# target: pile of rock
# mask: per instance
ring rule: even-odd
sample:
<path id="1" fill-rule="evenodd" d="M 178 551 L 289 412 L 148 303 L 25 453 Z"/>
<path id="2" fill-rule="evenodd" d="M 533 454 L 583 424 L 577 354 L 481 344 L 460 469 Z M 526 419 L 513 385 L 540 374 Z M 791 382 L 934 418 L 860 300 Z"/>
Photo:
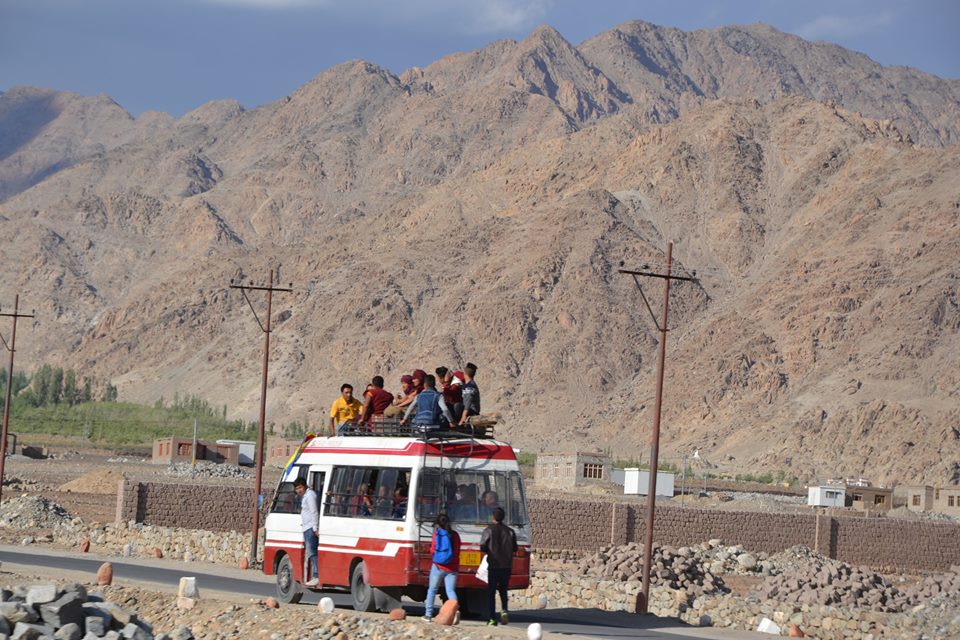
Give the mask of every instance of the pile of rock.
<path id="1" fill-rule="evenodd" d="M 246 468 L 230 464 L 219 464 L 208 461 L 199 461 L 194 465 L 188 462 L 182 462 L 171 465 L 164 471 L 167 475 L 179 477 L 231 478 L 251 478 L 252 474 L 250 470 Z"/>
<path id="2" fill-rule="evenodd" d="M 884 577 L 865 568 L 853 567 L 846 563 L 824 558 L 813 558 L 808 565 L 790 568 L 780 575 L 767 578 L 757 591 L 760 599 L 805 605 L 836 606 L 866 609 L 879 612 L 900 612 L 910 605 L 910 599 L 907 594 L 888 582 Z"/>
<path id="3" fill-rule="evenodd" d="M 919 583 L 904 590 L 910 603 L 915 605 L 926 602 L 943 594 L 960 594 L 960 566 L 953 566 L 949 572 L 928 576 Z"/>
<path id="4" fill-rule="evenodd" d="M 652 553 L 652 564 L 650 574 L 651 585 L 667 586 L 673 589 L 682 589 L 694 594 L 726 592 L 723 580 L 705 567 L 700 559 L 690 547 L 673 548 L 655 544 Z M 582 560 L 578 568 L 578 573 L 583 576 L 622 582 L 642 580 L 643 560 L 643 545 L 636 543 L 629 543 L 624 545 L 604 547 L 597 553 Z"/>
<path id="5" fill-rule="evenodd" d="M 774 575 L 780 572 L 775 562 L 771 561 L 765 552 L 753 553 L 746 550 L 741 545 L 727 546 L 719 539 L 712 539 L 707 542 L 691 547 L 691 549 L 698 559 L 715 575 L 726 574 L 749 575 Z"/>
<path id="6" fill-rule="evenodd" d="M 44 528 L 55 528 L 71 522 L 73 518 L 62 506 L 47 499 L 39 496 L 24 496 L 4 501 L 0 507 L 0 526 L 21 529 Z"/>
<path id="7" fill-rule="evenodd" d="M 151 625 L 139 619 L 136 613 L 109 602 L 94 594 L 88 594 L 85 587 L 79 584 L 68 584 L 62 587 L 52 584 L 41 584 L 28 587 L 17 586 L 0 590 L 0 636 L 15 638 L 55 638 L 59 640 L 79 640 L 83 638 L 103 638 L 109 640 L 129 639 L 134 640 L 189 640 L 194 637 L 188 628 L 181 628 L 172 636 L 165 634 L 154 636 Z"/>

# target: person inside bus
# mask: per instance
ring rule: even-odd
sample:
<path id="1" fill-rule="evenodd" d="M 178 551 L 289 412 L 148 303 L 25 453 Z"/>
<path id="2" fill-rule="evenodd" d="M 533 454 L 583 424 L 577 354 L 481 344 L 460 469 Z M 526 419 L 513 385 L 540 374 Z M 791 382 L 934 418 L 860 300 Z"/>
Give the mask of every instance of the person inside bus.
<path id="1" fill-rule="evenodd" d="M 363 409 L 363 404 L 358 400 L 353 397 L 353 386 L 345 382 L 340 388 L 341 394 L 332 404 L 330 412 L 329 432 L 331 436 L 341 431 L 345 424 L 354 421 L 361 413 Z"/>
<path id="2" fill-rule="evenodd" d="M 298 477 L 294 482 L 294 491 L 301 499 L 301 521 L 307 564 L 305 568 L 304 577 L 314 576 L 303 584 L 309 587 L 318 585 L 318 524 L 319 514 L 316 493 L 308 487 L 305 478 Z"/>
<path id="3" fill-rule="evenodd" d="M 418 394 L 416 399 L 408 408 L 400 424 L 411 423 L 422 431 L 436 430 L 452 423 L 453 418 L 441 394 L 436 391 L 435 386 L 436 382 L 434 375 L 426 374 L 424 382 L 424 390 Z M 410 420 L 415 411 L 415 416 Z"/>
<path id="4" fill-rule="evenodd" d="M 389 487 L 385 484 L 380 484 L 377 491 L 377 495 L 373 505 L 373 513 L 374 517 L 384 519 L 392 517 L 393 509 L 393 498 L 390 494 Z"/>
<path id="5" fill-rule="evenodd" d="M 372 387 L 367 395 L 359 422 L 363 425 L 369 425 L 372 420 L 378 415 L 382 418 L 384 411 L 393 403 L 393 395 L 384 389 L 384 380 L 382 376 L 377 375 L 372 378 L 371 383 Z"/>
<path id="6" fill-rule="evenodd" d="M 476 484 L 463 484 L 458 487 L 459 497 L 454 504 L 450 505 L 449 510 L 452 520 L 463 522 L 474 522 L 478 521 L 478 515 L 477 498 L 478 490 Z"/>
<path id="7" fill-rule="evenodd" d="M 394 492 L 392 517 L 400 520 L 405 519 L 407 509 L 408 501 L 406 488 L 398 486 Z"/>
<path id="8" fill-rule="evenodd" d="M 494 490 L 488 490 L 483 493 L 480 508 L 480 515 L 483 520 L 489 520 L 496 508 L 499 507 L 499 496 Z"/>

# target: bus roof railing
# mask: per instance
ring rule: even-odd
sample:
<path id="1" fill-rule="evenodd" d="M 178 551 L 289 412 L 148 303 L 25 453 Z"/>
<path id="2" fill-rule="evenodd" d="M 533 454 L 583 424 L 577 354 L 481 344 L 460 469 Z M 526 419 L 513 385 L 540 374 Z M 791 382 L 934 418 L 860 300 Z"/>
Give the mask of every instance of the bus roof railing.
<path id="1" fill-rule="evenodd" d="M 453 426 L 401 424 L 399 418 L 385 418 L 381 416 L 375 416 L 368 424 L 350 423 L 344 424 L 338 432 L 338 436 L 357 437 L 410 437 L 425 440 L 464 438 L 490 439 L 494 437 L 494 431 L 495 419 L 487 418 L 476 420 L 469 418 L 466 424 Z"/>

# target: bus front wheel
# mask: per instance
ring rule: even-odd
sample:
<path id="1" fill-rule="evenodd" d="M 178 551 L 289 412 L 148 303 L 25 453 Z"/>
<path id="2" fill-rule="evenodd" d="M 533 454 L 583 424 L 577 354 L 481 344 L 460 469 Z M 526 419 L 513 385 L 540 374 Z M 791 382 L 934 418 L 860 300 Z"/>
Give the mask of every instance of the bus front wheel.
<path id="1" fill-rule="evenodd" d="M 289 555 L 285 555 L 280 561 L 277 567 L 276 574 L 276 583 L 277 597 L 278 601 L 284 604 L 294 604 L 299 603 L 304 594 L 302 587 L 295 578 L 292 562 Z"/>
<path id="2" fill-rule="evenodd" d="M 361 561 L 356 564 L 353 570 L 351 578 L 351 594 L 353 602 L 353 608 L 358 611 L 371 612 L 375 609 L 375 602 L 373 590 L 368 583 L 365 576 L 365 564 Z"/>

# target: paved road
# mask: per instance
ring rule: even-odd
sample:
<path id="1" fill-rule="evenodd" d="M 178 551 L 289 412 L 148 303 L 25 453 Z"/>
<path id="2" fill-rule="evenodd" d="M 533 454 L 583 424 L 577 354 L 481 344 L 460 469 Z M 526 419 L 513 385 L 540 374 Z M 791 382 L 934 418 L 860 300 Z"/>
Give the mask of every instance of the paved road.
<path id="1" fill-rule="evenodd" d="M 38 549 L 25 551 L 18 547 L 0 547 L 0 563 L 26 568 L 37 567 L 94 574 L 104 560 L 113 563 L 114 581 L 146 583 L 175 588 L 183 575 L 197 576 L 201 592 L 215 591 L 252 597 L 266 597 L 276 594 L 272 576 L 211 565 L 147 559 L 128 560 L 103 556 L 71 556 L 59 551 Z M 549 632 L 606 639 L 631 638 L 671 640 L 740 640 L 770 637 L 764 634 L 707 628 L 686 627 L 674 620 L 619 612 L 610 612 L 593 609 L 547 609 L 511 612 L 511 623 L 523 626 L 538 621 Z M 323 596 L 331 596 L 338 608 L 350 607 L 350 596 L 343 593 L 308 593 L 303 598 L 303 603 L 314 604 Z M 412 602 L 403 604 L 409 613 L 422 614 L 422 606 Z"/>

